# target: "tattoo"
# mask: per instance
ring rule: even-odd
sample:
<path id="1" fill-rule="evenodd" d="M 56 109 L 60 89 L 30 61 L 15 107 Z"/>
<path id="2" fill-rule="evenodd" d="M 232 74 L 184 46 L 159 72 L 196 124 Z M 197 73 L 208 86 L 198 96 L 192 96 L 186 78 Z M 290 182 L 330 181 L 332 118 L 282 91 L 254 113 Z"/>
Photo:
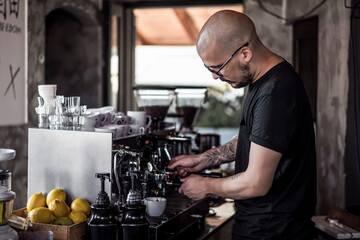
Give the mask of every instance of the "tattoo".
<path id="1" fill-rule="evenodd" d="M 239 177 L 242 173 L 239 173 L 234 175 L 230 178 L 233 180 L 234 180 Z"/>
<path id="2" fill-rule="evenodd" d="M 238 136 L 237 136 L 227 143 L 217 148 L 208 150 L 204 153 L 206 158 L 207 158 L 209 165 L 208 165 L 210 168 L 214 166 L 219 165 L 226 162 L 234 161 L 235 159 L 236 153 L 236 149 L 238 138 Z"/>

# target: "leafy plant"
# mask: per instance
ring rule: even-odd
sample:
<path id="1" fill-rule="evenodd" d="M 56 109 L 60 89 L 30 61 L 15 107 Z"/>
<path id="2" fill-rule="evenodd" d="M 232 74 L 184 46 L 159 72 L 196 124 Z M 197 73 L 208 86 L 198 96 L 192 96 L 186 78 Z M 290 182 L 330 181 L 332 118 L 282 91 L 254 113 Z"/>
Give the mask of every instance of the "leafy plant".
<path id="1" fill-rule="evenodd" d="M 201 127 L 214 127 L 216 128 L 225 127 L 229 128 L 234 127 L 236 128 L 239 127 L 242 111 L 243 104 L 242 103 L 243 99 L 243 95 L 236 92 L 229 86 L 222 87 L 213 87 L 208 89 L 208 94 L 204 104 L 200 109 L 194 126 Z"/>

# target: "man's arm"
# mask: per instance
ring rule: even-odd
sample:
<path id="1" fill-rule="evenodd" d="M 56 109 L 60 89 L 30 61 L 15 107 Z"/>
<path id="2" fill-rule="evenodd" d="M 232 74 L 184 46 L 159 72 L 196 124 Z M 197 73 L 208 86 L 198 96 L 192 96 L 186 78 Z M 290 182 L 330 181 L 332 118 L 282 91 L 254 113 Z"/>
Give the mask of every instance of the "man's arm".
<path id="1" fill-rule="evenodd" d="M 238 139 L 238 135 L 232 139 L 232 140 L 225 144 L 220 146 L 220 147 L 208 150 L 204 153 L 204 158 L 205 156 L 206 161 L 208 161 L 208 167 L 212 167 L 223 163 L 230 162 L 235 160 L 237 143 Z"/>
<path id="2" fill-rule="evenodd" d="M 238 136 L 236 136 L 229 142 L 217 148 L 211 149 L 201 154 L 193 155 L 180 155 L 172 158 L 167 168 L 172 169 L 177 168 L 178 175 L 185 176 L 187 173 L 192 172 L 201 171 L 202 169 L 215 166 L 225 162 L 229 162 L 235 160 L 235 156 Z"/>
<path id="3" fill-rule="evenodd" d="M 208 194 L 214 194 L 220 196 L 239 200 L 257 197 L 265 195 L 269 190 L 272 184 L 276 169 L 280 160 L 282 154 L 254 143 L 252 141 L 250 149 L 249 163 L 246 171 L 227 178 L 208 178 L 192 175 L 182 180 L 183 184 L 179 190 L 180 193 L 183 193 L 187 196 L 194 199 L 202 199 Z"/>

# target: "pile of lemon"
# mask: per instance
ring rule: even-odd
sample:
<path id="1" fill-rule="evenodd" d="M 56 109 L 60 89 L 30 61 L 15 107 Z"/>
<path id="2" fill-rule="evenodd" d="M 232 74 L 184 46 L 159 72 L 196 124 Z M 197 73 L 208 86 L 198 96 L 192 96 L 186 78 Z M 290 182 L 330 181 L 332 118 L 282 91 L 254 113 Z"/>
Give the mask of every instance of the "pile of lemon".
<path id="1" fill-rule="evenodd" d="M 66 194 L 64 190 L 60 189 L 53 189 L 47 194 L 46 199 L 42 192 L 34 194 L 28 199 L 27 204 L 27 208 L 28 216 L 31 222 L 36 223 L 41 223 L 61 225 L 71 225 L 85 220 L 90 215 L 91 211 L 89 203 L 85 200 L 81 198 L 77 198 L 71 203 L 70 207 L 65 203 L 66 198 Z"/>

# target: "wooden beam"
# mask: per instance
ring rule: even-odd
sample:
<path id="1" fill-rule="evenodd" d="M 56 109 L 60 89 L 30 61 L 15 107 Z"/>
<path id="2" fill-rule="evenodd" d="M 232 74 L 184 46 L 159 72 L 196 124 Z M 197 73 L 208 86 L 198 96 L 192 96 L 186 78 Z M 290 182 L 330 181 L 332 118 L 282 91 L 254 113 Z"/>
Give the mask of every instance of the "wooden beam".
<path id="1" fill-rule="evenodd" d="M 138 45 L 151 45 L 151 43 L 147 40 L 146 39 L 143 34 L 138 31 L 140 30 L 135 31 L 137 32 L 137 36 L 136 38 L 138 39 L 136 39 L 138 42 L 137 46 Z"/>
<path id="2" fill-rule="evenodd" d="M 187 33 L 189 37 L 193 43 L 195 45 L 199 31 L 196 27 L 193 20 L 191 16 L 185 9 L 175 8 L 173 10 L 179 20 Z"/>

